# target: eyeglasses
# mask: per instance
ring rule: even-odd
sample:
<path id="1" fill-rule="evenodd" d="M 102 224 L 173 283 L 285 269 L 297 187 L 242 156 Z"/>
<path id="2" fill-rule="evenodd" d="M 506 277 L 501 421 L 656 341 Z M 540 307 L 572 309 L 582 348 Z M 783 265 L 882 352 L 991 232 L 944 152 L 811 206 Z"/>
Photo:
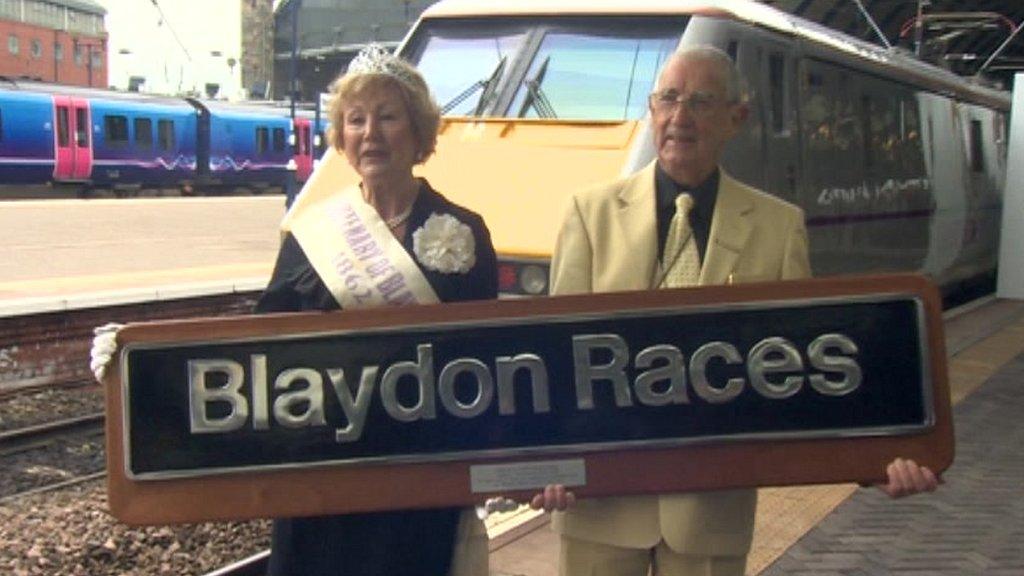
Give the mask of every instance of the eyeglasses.
<path id="1" fill-rule="evenodd" d="M 672 90 L 650 93 L 649 101 L 652 108 L 657 114 L 671 114 L 675 112 L 677 106 L 681 105 L 685 107 L 687 112 L 694 117 L 707 117 L 720 102 L 726 102 L 725 100 L 711 94 L 699 92 L 695 92 L 685 96 Z"/>

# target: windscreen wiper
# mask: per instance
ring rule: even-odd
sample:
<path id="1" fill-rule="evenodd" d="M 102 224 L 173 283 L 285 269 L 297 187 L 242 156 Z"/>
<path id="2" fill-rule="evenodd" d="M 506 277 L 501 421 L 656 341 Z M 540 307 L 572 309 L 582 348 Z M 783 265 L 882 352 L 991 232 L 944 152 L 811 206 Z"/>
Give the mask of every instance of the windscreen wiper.
<path id="1" fill-rule="evenodd" d="M 545 59 L 532 79 L 528 79 L 524 80 L 524 84 L 527 90 L 527 94 L 519 111 L 518 117 L 523 118 L 531 106 L 536 110 L 539 117 L 553 119 L 558 117 L 555 110 L 541 87 L 550 61 L 550 54 Z"/>
<path id="2" fill-rule="evenodd" d="M 482 89 L 482 93 L 472 115 L 475 116 L 480 116 L 496 92 L 498 80 L 501 76 L 507 61 L 507 57 L 503 56 L 498 62 L 492 72 L 487 78 L 476 81 L 445 104 L 441 109 L 442 115 L 448 114 L 477 91 Z"/>

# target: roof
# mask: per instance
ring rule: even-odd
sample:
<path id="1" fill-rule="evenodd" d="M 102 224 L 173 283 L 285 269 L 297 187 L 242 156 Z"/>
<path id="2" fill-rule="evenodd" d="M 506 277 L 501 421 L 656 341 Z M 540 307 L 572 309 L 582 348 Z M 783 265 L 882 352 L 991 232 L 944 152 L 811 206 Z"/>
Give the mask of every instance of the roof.
<path id="1" fill-rule="evenodd" d="M 101 5 L 93 0 L 46 0 L 49 2 L 57 5 L 84 12 L 104 16 L 107 14 L 107 10 Z"/>
<path id="2" fill-rule="evenodd" d="M 483 2 L 479 0 L 442 0 L 425 11 L 424 17 L 453 17 L 473 15 L 672 14 L 691 13 L 726 16 L 744 20 L 753 20 L 782 31 L 791 31 L 792 25 L 769 7 L 822 25 L 883 48 L 898 46 L 919 54 L 922 59 L 962 75 L 973 75 L 982 70 L 1009 85 L 1013 71 L 1024 71 L 1024 4 L 1023 0 L 922 0 L 921 39 L 915 43 L 918 2 L 906 0 L 705 0 L 508 0 L 501 2 Z"/>
<path id="3" fill-rule="evenodd" d="M 769 4 L 779 9 L 879 45 L 889 44 L 904 47 L 918 54 L 924 59 L 963 75 L 974 75 L 985 66 L 985 72 L 1005 81 L 1009 80 L 1014 71 L 1024 71 L 1024 31 L 1019 29 L 1024 23 L 1024 3 L 1020 0 L 930 0 L 923 3 L 919 43 L 917 39 L 918 2 L 905 0 L 764 0 Z M 869 14 L 877 27 L 877 32 L 865 15 Z"/>

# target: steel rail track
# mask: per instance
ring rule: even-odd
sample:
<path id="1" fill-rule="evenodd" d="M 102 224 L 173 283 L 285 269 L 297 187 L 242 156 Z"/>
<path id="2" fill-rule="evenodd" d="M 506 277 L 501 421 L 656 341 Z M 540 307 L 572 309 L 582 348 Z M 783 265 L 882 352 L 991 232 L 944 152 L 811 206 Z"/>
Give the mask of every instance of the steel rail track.
<path id="1" fill-rule="evenodd" d="M 59 420 L 8 431 L 0 432 L 0 455 L 5 455 L 23 451 L 62 436 L 79 431 L 100 428 L 105 419 L 105 413 L 95 413 L 82 416 Z"/>

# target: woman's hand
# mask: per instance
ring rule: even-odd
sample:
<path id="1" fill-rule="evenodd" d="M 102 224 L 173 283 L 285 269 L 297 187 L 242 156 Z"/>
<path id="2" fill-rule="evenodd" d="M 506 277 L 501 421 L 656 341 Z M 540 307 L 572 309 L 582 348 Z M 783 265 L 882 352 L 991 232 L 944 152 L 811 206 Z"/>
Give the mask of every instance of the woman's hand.
<path id="1" fill-rule="evenodd" d="M 942 480 L 928 468 L 921 466 L 909 459 L 897 458 L 887 466 L 888 483 L 884 484 L 875 484 L 878 488 L 892 498 L 900 498 L 923 492 L 934 492 Z"/>
<path id="2" fill-rule="evenodd" d="M 108 365 L 117 349 L 116 334 L 124 325 L 115 323 L 109 323 L 95 328 L 94 329 L 94 337 L 90 353 L 90 367 L 97 381 L 102 383 Z"/>
<path id="3" fill-rule="evenodd" d="M 535 495 L 531 500 L 530 507 L 535 510 L 539 510 L 543 509 L 546 512 L 559 511 L 563 511 L 575 504 L 576 499 L 575 494 L 571 491 L 566 489 L 564 485 L 556 484 L 550 484 L 545 487 L 544 491 Z"/>

